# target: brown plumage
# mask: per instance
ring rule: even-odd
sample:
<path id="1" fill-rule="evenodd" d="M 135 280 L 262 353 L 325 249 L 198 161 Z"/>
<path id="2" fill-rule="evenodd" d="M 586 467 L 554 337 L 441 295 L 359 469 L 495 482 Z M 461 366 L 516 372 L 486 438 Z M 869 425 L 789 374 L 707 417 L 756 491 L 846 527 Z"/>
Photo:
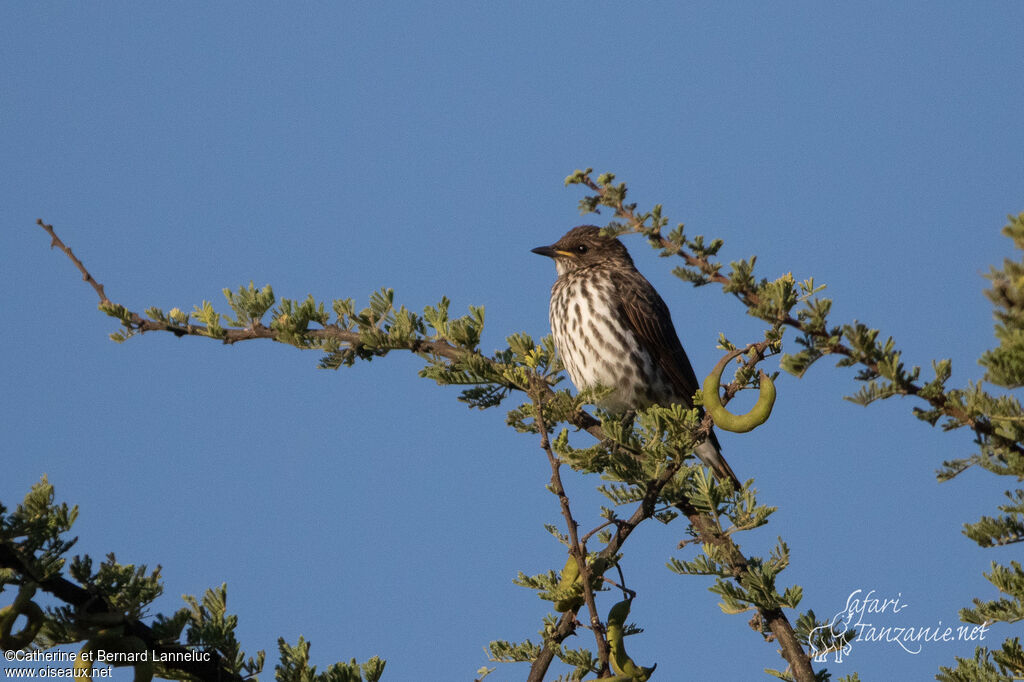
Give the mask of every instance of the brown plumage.
<path id="1" fill-rule="evenodd" d="M 628 252 L 618 239 L 601 235 L 598 226 L 581 226 L 572 229 L 553 245 L 532 249 L 536 253 L 553 258 L 559 275 L 551 290 L 550 319 L 556 347 L 573 384 L 579 389 L 600 385 L 614 389 L 602 402 L 601 407 L 619 413 L 652 405 L 677 403 L 692 408 L 692 397 L 699 387 L 696 375 L 678 337 L 667 306 L 652 285 L 636 269 Z M 697 445 L 695 452 L 721 478 L 730 478 L 738 487 L 739 481 L 721 454 L 718 441 L 713 431 L 708 440 Z"/>

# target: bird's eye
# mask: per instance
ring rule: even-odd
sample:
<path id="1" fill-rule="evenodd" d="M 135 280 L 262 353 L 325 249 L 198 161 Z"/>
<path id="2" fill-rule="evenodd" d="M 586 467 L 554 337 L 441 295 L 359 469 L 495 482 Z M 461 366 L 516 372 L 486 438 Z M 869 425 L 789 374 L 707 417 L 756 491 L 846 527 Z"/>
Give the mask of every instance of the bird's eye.
<path id="1" fill-rule="evenodd" d="M 576 247 L 576 252 L 580 254 L 584 254 L 588 252 L 589 248 L 586 244 L 581 244 Z"/>

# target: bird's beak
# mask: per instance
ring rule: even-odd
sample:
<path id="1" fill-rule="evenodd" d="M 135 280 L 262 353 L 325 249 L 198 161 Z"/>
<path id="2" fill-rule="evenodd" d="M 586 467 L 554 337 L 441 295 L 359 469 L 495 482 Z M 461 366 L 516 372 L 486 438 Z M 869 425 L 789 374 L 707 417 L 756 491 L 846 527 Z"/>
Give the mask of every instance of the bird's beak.
<path id="1" fill-rule="evenodd" d="M 558 256 L 573 257 L 574 255 L 572 252 L 555 249 L 553 245 L 551 246 L 544 246 L 535 248 L 531 250 L 534 253 L 552 258 Z"/>

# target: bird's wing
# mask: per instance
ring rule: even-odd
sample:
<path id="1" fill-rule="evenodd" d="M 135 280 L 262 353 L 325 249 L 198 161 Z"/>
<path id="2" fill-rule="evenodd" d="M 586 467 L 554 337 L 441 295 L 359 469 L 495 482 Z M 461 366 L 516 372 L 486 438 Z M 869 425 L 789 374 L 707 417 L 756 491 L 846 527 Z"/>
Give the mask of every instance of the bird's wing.
<path id="1" fill-rule="evenodd" d="M 651 284 L 638 272 L 620 282 L 620 297 L 624 317 L 645 349 L 655 358 L 672 383 L 676 392 L 687 407 L 692 407 L 692 397 L 699 387 L 695 372 L 683 348 L 671 319 L 670 313 L 666 304 Z M 705 453 L 698 445 L 697 455 L 717 471 L 720 477 L 729 477 L 739 487 L 739 480 L 720 454 L 721 446 L 713 429 L 708 440 L 714 451 Z"/>
<path id="2" fill-rule="evenodd" d="M 625 282 L 621 298 L 624 317 L 645 349 L 657 360 L 678 394 L 688 407 L 692 404 L 692 397 L 699 385 L 695 373 L 676 332 L 667 306 L 650 283 L 638 273 Z"/>

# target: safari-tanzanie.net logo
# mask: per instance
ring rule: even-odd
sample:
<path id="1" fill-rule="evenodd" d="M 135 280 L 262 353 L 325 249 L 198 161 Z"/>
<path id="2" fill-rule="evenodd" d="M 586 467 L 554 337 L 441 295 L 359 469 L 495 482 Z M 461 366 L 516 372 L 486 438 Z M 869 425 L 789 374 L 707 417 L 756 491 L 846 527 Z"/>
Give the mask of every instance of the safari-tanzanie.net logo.
<path id="1" fill-rule="evenodd" d="M 913 611 L 899 592 L 893 597 L 878 596 L 874 590 L 856 589 L 847 597 L 845 607 L 834 615 L 828 622 L 813 629 L 809 638 L 810 653 L 816 663 L 825 662 L 829 654 L 833 654 L 833 660 L 838 664 L 851 653 L 855 644 L 879 644 L 898 647 L 907 653 L 917 655 L 929 644 L 984 640 L 991 623 L 946 625 L 940 620 L 937 624 L 925 625 L 912 622 Z"/>

